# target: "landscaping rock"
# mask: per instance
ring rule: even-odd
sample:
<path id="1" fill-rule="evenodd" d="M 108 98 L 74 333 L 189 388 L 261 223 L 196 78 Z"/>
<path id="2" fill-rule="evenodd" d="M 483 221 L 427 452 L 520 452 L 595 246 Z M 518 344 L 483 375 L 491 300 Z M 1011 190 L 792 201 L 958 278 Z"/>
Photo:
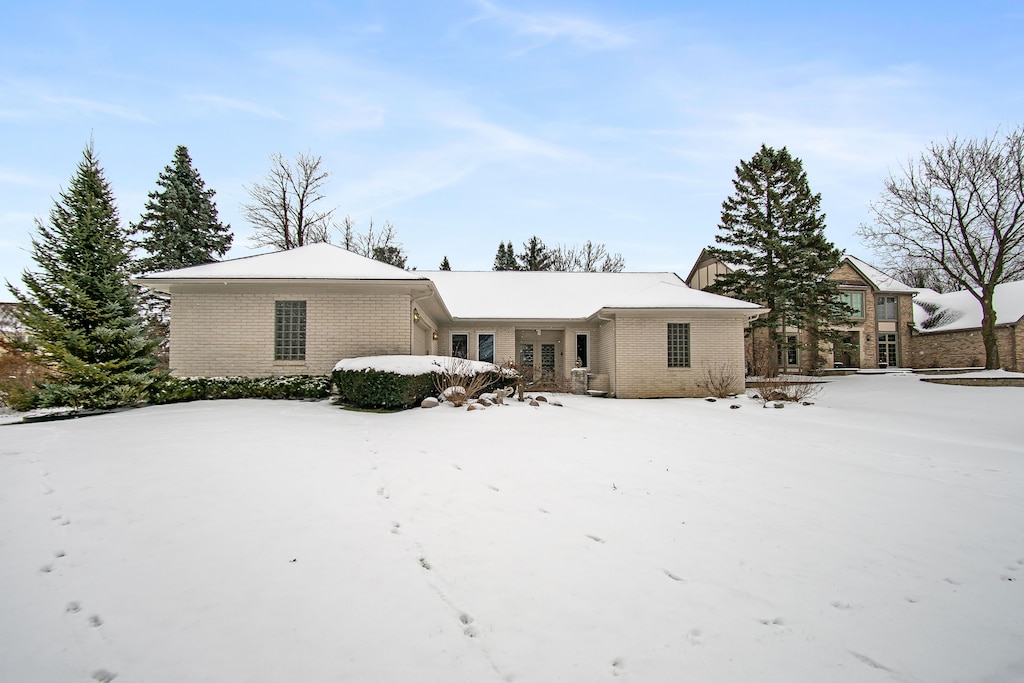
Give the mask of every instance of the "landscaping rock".
<path id="1" fill-rule="evenodd" d="M 730 407 L 730 409 L 738 409 L 742 407 L 738 404 L 731 404 Z"/>
<path id="2" fill-rule="evenodd" d="M 492 401 L 485 397 L 481 397 L 478 401 L 478 404 L 483 406 L 485 407 L 489 407 L 493 405 Z"/>
<path id="3" fill-rule="evenodd" d="M 468 411 L 479 410 L 484 410 L 485 408 L 484 406 L 478 403 L 470 403 L 466 405 Z"/>
<path id="4" fill-rule="evenodd" d="M 431 397 L 427 397 L 422 400 L 420 406 L 422 408 L 433 408 L 438 406 L 439 402 L 437 398 Z"/>
<path id="5" fill-rule="evenodd" d="M 535 400 L 542 402 L 548 402 L 548 400 L 545 396 L 541 395 L 537 396 Z"/>
<path id="6" fill-rule="evenodd" d="M 706 397 L 704 400 L 708 402 L 712 402 L 712 403 L 717 401 L 717 399 L 713 397 Z"/>
<path id="7" fill-rule="evenodd" d="M 529 401 L 529 405 L 534 407 L 538 407 L 540 404 L 537 399 L 532 399 Z"/>

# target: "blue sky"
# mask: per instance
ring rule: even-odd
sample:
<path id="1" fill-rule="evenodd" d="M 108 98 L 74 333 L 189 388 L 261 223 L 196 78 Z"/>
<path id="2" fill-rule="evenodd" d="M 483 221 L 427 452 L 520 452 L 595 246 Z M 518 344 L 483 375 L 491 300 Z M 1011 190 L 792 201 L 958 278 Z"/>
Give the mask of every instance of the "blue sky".
<path id="1" fill-rule="evenodd" d="M 136 221 L 160 171 L 169 163 L 176 145 L 185 144 L 236 237 L 231 256 L 248 255 L 251 228 L 240 215 L 246 185 L 264 177 L 271 152 L 321 154 L 330 173 L 326 201 L 365 229 L 368 219 L 393 222 L 414 267 L 434 270 L 446 254 L 456 270 L 490 269 L 499 240 L 522 243 L 534 233 L 550 245 L 595 240 L 624 255 L 629 270 L 672 270 L 685 276 L 702 247 L 711 242 L 739 160 L 750 158 L 762 144 L 784 147 L 803 160 L 813 190 L 822 194 L 830 238 L 842 249 L 872 260 L 855 233 L 888 175 L 931 142 L 950 135 L 981 136 L 1020 125 L 1024 108 L 1024 4 L 1019 2 L 930 3 L 730 3 L 720 7 L 674 2 L 507 2 L 498 0 L 198 3 L 19 2 L 3 10 L 0 59 L 0 277 L 16 283 L 27 266 L 34 217 L 46 217 L 60 188 L 66 186 L 91 135 L 116 196 L 123 222 Z"/>

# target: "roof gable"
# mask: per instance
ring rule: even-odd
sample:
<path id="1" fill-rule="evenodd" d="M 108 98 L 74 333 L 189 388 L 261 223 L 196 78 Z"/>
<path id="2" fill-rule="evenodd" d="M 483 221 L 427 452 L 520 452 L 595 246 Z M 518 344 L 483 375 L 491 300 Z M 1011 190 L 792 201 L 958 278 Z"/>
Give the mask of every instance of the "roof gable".
<path id="1" fill-rule="evenodd" d="M 843 257 L 843 260 L 849 263 L 873 289 L 884 292 L 897 292 L 914 293 L 919 291 L 887 275 L 881 271 L 867 263 L 854 257 L 848 255 Z"/>
<path id="2" fill-rule="evenodd" d="M 139 282 L 165 280 L 257 280 L 280 279 L 296 280 L 311 279 L 366 280 L 424 280 L 421 275 L 353 253 L 335 245 L 318 243 L 288 250 L 244 257 L 174 270 L 150 273 L 136 278 Z"/>

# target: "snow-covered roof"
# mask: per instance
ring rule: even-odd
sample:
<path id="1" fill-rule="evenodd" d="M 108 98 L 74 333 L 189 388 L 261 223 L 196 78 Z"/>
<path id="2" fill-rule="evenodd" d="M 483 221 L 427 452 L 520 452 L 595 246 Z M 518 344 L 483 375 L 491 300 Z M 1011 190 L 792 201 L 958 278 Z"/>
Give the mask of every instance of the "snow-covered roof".
<path id="1" fill-rule="evenodd" d="M 135 278 L 140 281 L 155 280 L 179 280 L 200 279 L 223 280 L 308 279 L 369 280 L 423 280 L 422 275 L 364 257 L 331 244 L 319 243 L 288 250 L 239 258 L 174 270 L 151 273 Z"/>
<path id="2" fill-rule="evenodd" d="M 759 305 L 690 288 L 674 273 L 576 273 L 539 271 L 487 271 L 481 272 L 431 271 L 421 273 L 433 281 L 452 316 L 458 319 L 586 319 L 604 308 L 688 308 L 749 310 L 752 314 L 760 309 Z"/>
<path id="3" fill-rule="evenodd" d="M 468 375 L 500 371 L 499 367 L 492 363 L 444 356 L 426 355 L 383 355 L 340 360 L 333 369 L 337 371 L 357 371 L 372 370 L 410 376 L 420 375 L 450 370 L 459 374 Z"/>
<path id="4" fill-rule="evenodd" d="M 843 257 L 868 280 L 870 285 L 876 290 L 886 292 L 917 292 L 918 290 L 907 285 L 887 275 L 873 266 L 857 258 L 848 255 Z"/>
<path id="5" fill-rule="evenodd" d="M 918 329 L 929 332 L 980 328 L 982 319 L 982 312 L 980 304 L 970 291 L 965 290 L 940 294 L 931 290 L 921 290 L 914 300 L 914 312 L 915 324 Z M 993 303 L 997 318 L 997 324 L 1016 323 L 1024 316 L 1024 280 L 999 284 L 994 291 Z"/>

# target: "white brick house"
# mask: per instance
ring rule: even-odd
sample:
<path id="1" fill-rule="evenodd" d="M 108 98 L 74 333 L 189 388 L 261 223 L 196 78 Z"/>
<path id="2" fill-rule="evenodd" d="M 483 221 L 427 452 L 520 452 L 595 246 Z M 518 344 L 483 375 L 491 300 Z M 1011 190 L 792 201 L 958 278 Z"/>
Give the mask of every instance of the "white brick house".
<path id="1" fill-rule="evenodd" d="M 404 271 L 325 244 L 140 276 L 134 282 L 171 295 L 170 367 L 179 376 L 327 374 L 340 358 L 386 354 L 455 355 L 477 360 L 532 366 L 553 379 L 566 379 L 574 367 L 587 367 L 591 388 L 624 398 L 704 396 L 705 372 L 730 373 L 737 388 L 743 388 L 745 324 L 767 310 L 751 303 L 692 289 L 673 273 L 605 273 Z"/>

